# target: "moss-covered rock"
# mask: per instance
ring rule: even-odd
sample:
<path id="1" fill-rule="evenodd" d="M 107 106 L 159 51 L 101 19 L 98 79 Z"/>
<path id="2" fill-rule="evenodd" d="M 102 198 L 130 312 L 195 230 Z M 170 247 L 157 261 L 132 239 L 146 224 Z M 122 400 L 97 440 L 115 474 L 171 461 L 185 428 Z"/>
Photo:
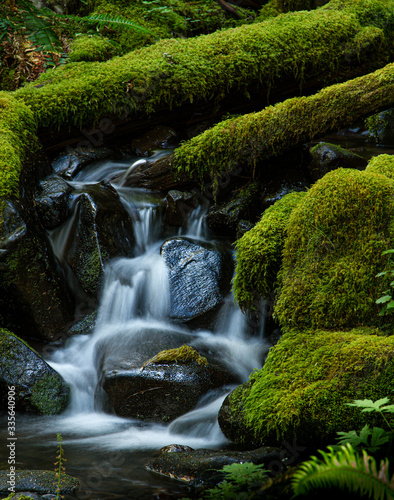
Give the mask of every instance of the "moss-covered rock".
<path id="1" fill-rule="evenodd" d="M 361 328 L 345 332 L 310 331 L 306 332 L 295 331 L 284 334 L 276 346 L 270 349 L 265 365 L 261 370 L 252 373 L 248 382 L 229 395 L 219 414 L 219 422 L 227 437 L 238 443 L 260 443 L 264 445 L 274 445 L 283 441 L 292 442 L 294 438 L 299 446 L 333 443 L 336 431 L 359 429 L 367 422 L 373 425 L 385 426 L 381 416 L 375 413 L 364 414 L 359 409 L 343 405 L 357 399 L 378 399 L 391 395 L 394 370 L 394 338 L 385 336 L 377 329 Z"/>
<path id="2" fill-rule="evenodd" d="M 260 221 L 236 243 L 236 272 L 233 281 L 233 289 L 236 300 L 242 309 L 256 309 L 262 297 L 269 298 L 274 291 L 277 274 L 281 264 L 282 254 L 289 218 L 292 211 L 304 198 L 307 193 L 295 192 L 288 194 L 265 211 Z"/>
<path id="3" fill-rule="evenodd" d="M 44 415 L 51 415 L 60 413 L 67 407 L 69 395 L 69 389 L 59 374 L 54 370 L 32 349 L 24 342 L 7 330 L 0 329 L 0 383 L 1 409 L 7 409 L 9 387 L 14 386 L 15 404 L 14 410 L 18 412 L 26 412 Z"/>
<path id="4" fill-rule="evenodd" d="M 47 494 L 56 495 L 58 492 L 62 495 L 67 494 L 71 495 L 76 493 L 79 488 L 79 483 L 78 479 L 67 474 L 62 475 L 62 480 L 59 492 L 56 491 L 58 480 L 55 471 L 39 470 L 17 470 L 15 473 L 15 492 L 34 492 L 42 495 Z M 2 470 L 0 473 L 0 492 L 5 494 L 9 492 L 9 483 L 7 483 L 10 479 L 8 470 Z"/>
<path id="5" fill-rule="evenodd" d="M 384 175 L 390 179 L 394 179 L 394 155 L 382 154 L 371 158 L 365 170 L 371 173 L 375 173 Z"/>
<path id="6" fill-rule="evenodd" d="M 192 363 L 196 363 L 201 366 L 208 366 L 208 362 L 206 358 L 200 355 L 196 349 L 185 344 L 182 347 L 161 351 L 143 364 L 142 368 L 153 364 L 172 363 L 179 363 L 183 364 Z"/>
<path id="7" fill-rule="evenodd" d="M 287 228 L 287 235 L 283 252 L 283 262 L 279 275 L 279 296 L 275 308 L 275 314 L 282 327 L 342 329 L 365 325 L 378 325 L 380 320 L 378 316 L 379 307 L 375 302 L 387 285 L 376 278 L 376 274 L 386 267 L 389 258 L 381 253 L 393 246 L 393 194 L 394 186 L 392 180 L 384 176 L 368 172 L 348 169 L 338 169 L 327 174 L 314 185 L 291 215 Z"/>

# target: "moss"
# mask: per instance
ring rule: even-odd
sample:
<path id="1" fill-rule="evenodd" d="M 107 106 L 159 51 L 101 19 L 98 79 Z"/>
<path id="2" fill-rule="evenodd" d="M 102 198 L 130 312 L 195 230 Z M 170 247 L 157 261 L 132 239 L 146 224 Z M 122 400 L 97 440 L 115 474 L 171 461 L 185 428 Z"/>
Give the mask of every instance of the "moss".
<path id="1" fill-rule="evenodd" d="M 304 197 L 305 193 L 294 192 L 287 195 L 266 210 L 259 222 L 236 243 L 236 270 L 233 282 L 234 297 L 242 309 L 256 309 L 261 297 L 269 298 L 273 292 L 281 261 L 281 257 L 287 230 L 288 221 L 292 211 Z"/>
<path id="2" fill-rule="evenodd" d="M 206 358 L 200 355 L 196 349 L 192 347 L 187 345 L 180 346 L 182 347 L 166 350 L 160 352 L 143 364 L 142 369 L 149 365 L 153 364 L 170 363 L 196 363 L 201 366 L 208 366 L 208 362 Z"/>
<path id="3" fill-rule="evenodd" d="M 314 185 L 290 216 L 283 254 L 283 264 L 278 277 L 280 285 L 278 300 L 275 307 L 275 315 L 282 326 L 303 328 L 347 328 L 359 325 L 378 325 L 381 320 L 378 316 L 379 308 L 375 302 L 387 285 L 376 279 L 376 274 L 387 266 L 388 257 L 380 254 L 393 245 L 393 203 L 394 183 L 382 175 L 350 169 L 338 169 L 327 174 Z"/>
<path id="4" fill-rule="evenodd" d="M 354 38 L 364 26 L 358 20 L 359 11 L 353 7 L 359 5 L 361 0 L 352 0 L 342 4 L 342 10 L 328 10 L 322 8 L 315 11 L 290 13 L 259 24 L 246 25 L 196 38 L 163 40 L 150 47 L 134 51 L 124 56 L 100 63 L 74 63 L 60 67 L 42 76 L 34 83 L 16 91 L 15 95 L 31 105 L 40 126 L 54 126 L 91 124 L 105 113 L 121 114 L 139 111 L 150 114 L 161 106 L 177 106 L 200 99 L 221 98 L 231 90 L 246 91 L 249 85 L 263 84 L 269 87 L 280 79 L 301 81 L 305 78 L 327 71 L 337 71 L 343 61 L 342 45 Z M 384 2 L 380 0 L 363 0 L 363 21 L 367 25 L 381 24 L 374 14 L 383 4 L 388 17 L 394 16 L 393 2 Z M 388 43 L 391 39 L 391 32 L 388 28 L 385 33 Z M 379 64 L 379 54 L 375 53 L 374 66 Z"/>
<path id="5" fill-rule="evenodd" d="M 33 115 L 28 106 L 19 100 L 14 99 L 11 94 L 4 92 L 0 92 L 0 198 L 7 198 L 18 195 L 18 191 L 19 175 L 22 169 L 23 164 L 27 159 L 29 154 L 33 153 L 38 148 L 36 136 L 36 122 Z"/>
<path id="6" fill-rule="evenodd" d="M 385 426 L 379 415 L 362 413 L 359 409 L 345 406 L 344 403 L 357 399 L 370 399 L 375 400 L 392 394 L 392 382 L 394 374 L 394 337 L 385 337 L 379 330 L 367 328 L 348 331 L 329 332 L 325 331 L 293 332 L 286 333 L 275 347 L 270 349 L 264 368 L 251 374 L 244 394 L 238 392 L 234 401 L 234 412 L 242 402 L 246 426 L 262 444 L 268 445 L 286 440 L 291 443 L 295 437 L 299 446 L 332 442 L 336 432 L 362 428 L 366 421 L 374 425 Z"/>
<path id="7" fill-rule="evenodd" d="M 35 383 L 31 390 L 30 402 L 39 414 L 46 415 L 56 415 L 65 410 L 68 404 L 68 398 L 65 397 L 64 383 L 58 374 L 48 374 Z"/>
<path id="8" fill-rule="evenodd" d="M 120 48 L 117 46 L 107 38 L 103 37 L 88 35 L 84 35 L 76 38 L 71 45 L 71 51 L 68 56 L 70 61 L 74 62 L 85 61 L 104 61 L 109 59 L 115 55 L 119 55 Z"/>
<path id="9" fill-rule="evenodd" d="M 394 155 L 382 154 L 371 158 L 366 168 L 367 172 L 381 174 L 391 179 L 394 179 Z"/>
<path id="10" fill-rule="evenodd" d="M 262 7 L 256 20 L 258 21 L 262 21 L 272 17 L 278 16 L 279 14 L 286 13 L 291 11 L 308 10 L 314 9 L 318 6 L 316 0 L 270 0 L 267 4 Z"/>

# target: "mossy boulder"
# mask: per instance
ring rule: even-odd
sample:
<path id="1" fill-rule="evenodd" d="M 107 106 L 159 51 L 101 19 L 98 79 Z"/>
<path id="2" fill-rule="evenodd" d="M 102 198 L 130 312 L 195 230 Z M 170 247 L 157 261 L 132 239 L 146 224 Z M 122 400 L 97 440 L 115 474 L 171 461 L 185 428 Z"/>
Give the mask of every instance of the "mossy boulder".
<path id="1" fill-rule="evenodd" d="M 374 139 L 377 145 L 388 147 L 394 147 L 394 108 L 390 108 L 379 113 L 371 116 L 367 118 L 366 123 L 368 127 L 370 136 Z"/>
<path id="2" fill-rule="evenodd" d="M 57 486 L 58 480 L 55 471 L 41 470 L 17 470 L 15 473 L 15 492 L 30 492 L 43 495 L 50 494 L 55 495 L 58 493 L 62 495 L 68 494 L 69 495 L 75 494 L 79 488 L 79 483 L 78 479 L 67 474 L 62 475 L 62 481 L 60 487 L 60 491 L 57 493 Z M 0 473 L 0 493 L 5 494 L 9 492 L 9 484 L 6 482 L 10 480 L 6 473 L 10 474 L 8 470 L 2 470 Z M 37 497 L 32 495 L 34 499 Z"/>
<path id="3" fill-rule="evenodd" d="M 275 309 L 275 315 L 282 327 L 338 329 L 380 324 L 379 307 L 375 302 L 387 287 L 387 283 L 375 276 L 388 265 L 388 256 L 382 256 L 382 252 L 392 247 L 393 243 L 394 188 L 393 181 L 384 176 L 364 171 L 338 169 L 327 174 L 314 185 L 304 197 L 303 201 L 292 211 L 287 228 L 287 235 L 283 251 L 283 261 L 279 276 L 279 294 Z"/>
<path id="4" fill-rule="evenodd" d="M 358 409 L 344 405 L 356 399 L 378 399 L 391 395 L 394 372 L 394 337 L 386 337 L 380 330 L 369 328 L 360 328 L 349 331 L 294 331 L 284 334 L 275 347 L 271 348 L 263 368 L 252 373 L 248 382 L 240 386 L 227 397 L 219 413 L 219 424 L 228 438 L 237 443 L 269 445 L 276 445 L 282 441 L 293 442 L 293 438 L 301 446 L 313 445 L 318 446 L 335 442 L 336 431 L 360 430 L 367 422 L 372 425 L 385 425 L 377 413 L 363 413 Z"/>
<path id="5" fill-rule="evenodd" d="M 88 35 L 82 35 L 75 38 L 71 45 L 71 49 L 68 57 L 71 62 L 88 61 L 104 61 L 109 59 L 115 55 L 119 55 L 121 51 L 119 46 L 107 38 L 98 36 Z"/>
<path id="6" fill-rule="evenodd" d="M 365 170 L 371 173 L 375 173 L 384 175 L 389 178 L 394 180 L 394 155 L 382 154 L 371 158 Z"/>
<path id="7" fill-rule="evenodd" d="M 46 363 L 42 357 L 16 336 L 7 330 L 0 329 L 0 393 L 1 409 L 7 409 L 7 396 L 10 385 L 15 387 L 15 411 L 48 415 L 59 414 L 67 407 L 69 395 L 69 390 L 61 376 Z"/>
<path id="8" fill-rule="evenodd" d="M 260 221 L 240 239 L 236 242 L 236 270 L 233 282 L 233 289 L 236 300 L 242 309 L 257 309 L 261 298 L 269 298 L 273 294 L 277 276 L 281 263 L 284 242 L 287 234 L 287 227 L 291 213 L 307 194 L 301 191 L 288 194 L 265 211 Z"/>
<path id="9" fill-rule="evenodd" d="M 327 173 L 338 168 L 354 168 L 362 170 L 367 166 L 367 160 L 360 156 L 339 146 L 323 142 L 318 144 L 312 148 L 310 152 L 311 158 L 308 168 L 312 179 L 315 181 L 322 177 Z"/>

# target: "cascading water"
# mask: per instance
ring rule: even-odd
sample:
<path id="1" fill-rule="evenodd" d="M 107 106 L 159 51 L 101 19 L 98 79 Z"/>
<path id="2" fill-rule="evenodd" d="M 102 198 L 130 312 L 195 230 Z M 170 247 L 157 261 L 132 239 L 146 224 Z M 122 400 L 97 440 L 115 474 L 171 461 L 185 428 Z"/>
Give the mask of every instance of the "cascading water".
<path id="1" fill-rule="evenodd" d="M 105 406 L 97 389 L 99 378 L 97 361 L 103 348 L 123 350 L 133 336 L 153 329 L 187 335 L 198 350 L 201 345 L 215 354 L 237 377 L 240 383 L 246 380 L 252 370 L 261 366 L 266 348 L 261 336 L 250 336 L 250 327 L 245 317 L 234 304 L 231 296 L 227 297 L 218 315 L 216 326 L 212 331 L 204 330 L 192 331 L 170 320 L 170 296 L 167 270 L 159 251 L 164 238 L 170 236 L 168 227 L 163 231 L 161 203 L 153 196 L 141 190 L 125 187 L 112 182 L 134 222 L 135 254 L 133 258 L 120 257 L 109 262 L 106 266 L 97 319 L 94 331 L 90 336 L 79 335 L 72 337 L 64 347 L 52 353 L 48 363 L 62 375 L 71 388 L 71 401 L 68 410 L 62 415 L 54 417 L 27 418 L 21 422 L 27 440 L 33 435 L 48 436 L 61 432 L 63 436 L 65 449 L 72 448 L 72 460 L 78 462 L 78 454 L 120 451 L 134 454 L 137 449 L 142 457 L 163 446 L 174 443 L 188 445 L 194 448 L 215 448 L 224 446 L 227 442 L 217 423 L 217 413 L 224 398 L 231 388 L 227 387 L 210 391 L 202 398 L 196 408 L 167 425 L 141 422 L 116 416 L 105 412 Z M 127 169 L 129 164 L 102 161 L 82 172 L 75 179 L 74 186 L 81 188 L 85 185 L 115 178 Z M 180 234 L 197 239 L 207 239 L 209 234 L 204 219 L 206 207 L 200 206 L 189 216 L 188 229 L 173 229 L 174 237 Z M 127 492 L 140 487 L 142 464 L 133 475 L 128 469 Z M 61 231 L 53 234 L 55 252 L 61 254 L 64 238 Z M 68 232 L 73 218 L 61 229 Z M 117 471 L 115 477 L 122 477 L 122 472 Z"/>

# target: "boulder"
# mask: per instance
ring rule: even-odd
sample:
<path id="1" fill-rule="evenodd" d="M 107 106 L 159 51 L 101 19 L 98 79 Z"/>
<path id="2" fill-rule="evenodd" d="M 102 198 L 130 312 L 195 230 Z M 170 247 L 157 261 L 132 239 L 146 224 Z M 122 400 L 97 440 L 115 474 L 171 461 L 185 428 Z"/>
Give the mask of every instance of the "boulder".
<path id="1" fill-rule="evenodd" d="M 17 470 L 15 473 L 15 492 L 24 492 L 44 495 L 49 494 L 57 495 L 57 484 L 58 482 L 55 471 L 39 470 Z M 59 493 L 62 495 L 71 495 L 76 493 L 79 488 L 79 481 L 74 477 L 67 474 L 63 474 Z M 9 470 L 0 470 L 0 493 L 5 494 L 9 494 L 9 484 L 7 483 L 10 479 L 10 477 L 6 475 L 9 474 Z M 17 498 L 16 496 L 11 498 Z"/>
<path id="2" fill-rule="evenodd" d="M 179 174 L 177 170 L 173 167 L 171 163 L 173 155 L 167 155 L 159 158 L 153 161 L 148 159 L 144 162 L 142 161 L 137 165 L 130 169 L 117 180 L 120 185 L 128 187 L 129 186 L 138 187 L 158 191 L 168 191 L 172 189 L 179 189 L 186 188 L 193 184 L 187 174 Z"/>
<path id="3" fill-rule="evenodd" d="M 14 410 L 18 412 L 25 412 L 46 415 L 59 414 L 67 407 L 69 395 L 69 390 L 60 375 L 45 362 L 42 357 L 16 336 L 6 330 L 0 329 L 0 393 L 1 409 L 8 410 L 8 400 L 10 387 L 14 387 L 15 406 Z"/>
<path id="4" fill-rule="evenodd" d="M 162 149 L 175 146 L 179 141 L 175 130 L 165 125 L 159 125 L 147 132 L 142 136 L 133 140 L 131 144 L 132 148 L 137 155 L 142 156 L 149 156 L 153 149 L 161 148 Z"/>
<path id="5" fill-rule="evenodd" d="M 165 219 L 168 225 L 183 227 L 187 227 L 188 223 L 188 218 L 191 211 L 197 207 L 197 201 L 193 193 L 187 192 L 182 192 L 178 190 L 170 190 L 166 197 L 166 206 Z"/>
<path id="6" fill-rule="evenodd" d="M 260 445 L 275 446 L 282 442 L 296 442 L 300 446 L 319 447 L 334 443 L 337 431 L 359 430 L 367 423 L 372 426 L 382 426 L 381 415 L 375 412 L 366 413 L 345 404 L 357 399 L 370 399 L 374 401 L 390 395 L 394 373 L 394 336 L 387 337 L 380 330 L 372 328 L 360 328 L 347 331 L 293 331 L 284 334 L 275 346 L 271 348 L 263 368 L 252 373 L 248 382 L 236 388 L 225 400 L 219 412 L 219 424 L 226 437 L 236 443 L 252 446 Z"/>
<path id="7" fill-rule="evenodd" d="M 2 317 L 2 324 L 24 338 L 51 339 L 65 331 L 66 327 L 73 317 L 74 305 L 70 290 L 67 286 L 63 271 L 54 256 L 46 234 L 36 221 L 32 219 L 27 223 L 20 213 L 18 204 L 7 201 L 2 204 L 2 212 L 0 217 L 4 222 L 0 227 L 0 313 Z"/>
<path id="8" fill-rule="evenodd" d="M 328 143 L 320 143 L 313 147 L 310 152 L 310 160 L 308 167 L 312 180 L 316 181 L 321 178 L 327 173 L 338 168 L 353 168 L 363 170 L 367 164 L 367 160 L 360 156 L 339 146 Z"/>
<path id="9" fill-rule="evenodd" d="M 35 196 L 34 203 L 40 221 L 45 229 L 53 229 L 63 223 L 71 214 L 70 203 L 71 194 L 73 193 L 74 189 L 63 179 L 57 176 L 54 176 L 40 182 L 39 189 L 39 193 Z"/>
<path id="10" fill-rule="evenodd" d="M 367 118 L 366 123 L 368 127 L 370 136 L 374 139 L 377 145 L 381 146 L 390 147 L 394 147 L 394 108 L 391 108 L 371 116 Z"/>
<path id="11" fill-rule="evenodd" d="M 131 256 L 133 251 L 134 237 L 133 224 L 130 216 L 124 207 L 115 189 L 108 183 L 104 181 L 97 184 L 85 186 L 74 206 L 75 217 L 67 237 L 63 257 L 71 268 L 85 292 L 92 297 L 96 297 L 101 283 L 105 263 L 110 259 L 120 256 Z"/>
<path id="12" fill-rule="evenodd" d="M 104 398 L 109 409 L 113 409 L 117 415 L 148 421 L 168 422 L 192 409 L 203 395 L 211 389 L 236 382 L 235 376 L 231 374 L 214 357 L 202 358 L 191 346 L 194 340 L 192 335 L 171 330 L 157 330 L 141 325 L 128 335 L 117 336 L 116 343 L 110 338 L 97 345 L 96 363 L 99 371 L 99 385 L 95 398 Z M 189 355 L 184 351 L 187 342 Z"/>
<path id="13" fill-rule="evenodd" d="M 366 172 L 375 173 L 379 174 L 384 175 L 390 179 L 394 179 L 394 155 L 384 154 L 379 155 L 375 156 L 370 159 L 366 168 Z"/>
<path id="14" fill-rule="evenodd" d="M 146 463 L 145 468 L 150 471 L 172 478 L 197 487 L 203 483 L 216 484 L 224 479 L 224 475 L 220 470 L 226 465 L 249 462 L 253 463 L 257 465 L 263 464 L 268 469 L 272 463 L 278 464 L 278 461 L 283 460 L 284 454 L 280 449 L 272 447 L 261 447 L 261 448 L 249 451 L 213 450 L 202 449 L 196 450 L 180 450 L 175 452 L 164 449 L 160 456 L 151 460 Z"/>
<path id="15" fill-rule="evenodd" d="M 227 251 L 223 251 L 208 244 L 196 243 L 184 238 L 179 237 L 170 239 L 164 242 L 161 249 L 161 254 L 168 269 L 171 303 L 171 319 L 189 322 L 214 310 L 223 302 L 223 298 L 229 291 L 233 268 L 232 258 Z"/>
<path id="16" fill-rule="evenodd" d="M 102 147 L 96 148 L 91 148 L 90 145 L 87 149 L 81 148 L 73 150 L 71 148 L 66 152 L 60 154 L 52 163 L 53 172 L 67 180 L 71 180 L 88 164 L 94 161 L 107 158 L 114 153 L 113 151 L 107 148 Z"/>

